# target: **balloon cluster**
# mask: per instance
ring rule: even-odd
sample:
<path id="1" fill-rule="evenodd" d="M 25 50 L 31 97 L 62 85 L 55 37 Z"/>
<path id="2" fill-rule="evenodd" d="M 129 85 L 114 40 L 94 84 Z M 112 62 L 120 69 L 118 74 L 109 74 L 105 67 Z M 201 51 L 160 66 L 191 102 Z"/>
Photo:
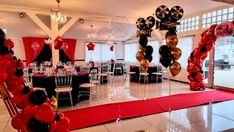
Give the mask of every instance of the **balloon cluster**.
<path id="1" fill-rule="evenodd" d="M 53 105 L 48 98 L 46 92 L 42 90 L 35 90 L 29 87 L 24 84 L 23 70 L 24 66 L 23 62 L 21 60 L 14 56 L 14 52 L 12 50 L 14 44 L 5 40 L 5 33 L 0 28 L 0 85 L 2 85 L 5 81 L 7 85 L 7 89 L 12 93 L 12 100 L 16 105 L 20 112 L 12 118 L 12 124 L 13 128 L 23 132 L 29 131 L 36 132 L 50 132 L 48 131 L 55 132 L 64 132 L 69 131 L 70 125 L 70 121 L 65 117 L 63 113 L 57 112 L 56 113 Z"/>
<path id="2" fill-rule="evenodd" d="M 58 36 L 54 41 L 54 48 L 58 50 L 63 49 L 64 45 L 64 42 L 60 36 Z"/>
<path id="3" fill-rule="evenodd" d="M 229 36 L 233 36 L 234 28 L 234 21 L 230 22 L 224 22 L 219 25 L 213 25 L 208 29 L 204 31 L 201 35 L 202 38 L 201 39 L 197 47 L 193 50 L 188 59 L 187 72 L 188 70 L 189 76 L 188 74 L 188 79 L 190 82 L 190 89 L 198 91 L 199 90 L 203 90 L 205 89 L 205 85 L 203 82 L 203 78 L 204 80 L 203 74 L 202 65 L 207 56 L 209 51 L 214 47 L 214 44 L 217 38 L 222 37 Z"/>
<path id="4" fill-rule="evenodd" d="M 139 61 L 142 68 L 142 69 L 147 70 L 148 66 L 149 68 L 149 63 L 152 61 L 153 57 L 152 55 L 153 51 L 153 47 L 149 45 L 147 45 L 148 43 L 148 37 L 151 37 L 152 28 L 154 27 L 155 23 L 155 18 L 152 16 L 150 16 L 145 19 L 144 18 L 140 18 L 136 21 L 136 25 L 139 30 L 137 32 L 137 37 L 139 37 L 139 50 L 136 54 L 136 59 Z"/>
<path id="5" fill-rule="evenodd" d="M 181 55 L 182 53 L 180 49 L 176 47 L 178 43 L 178 40 L 176 32 L 176 25 L 178 25 L 181 23 L 177 22 L 177 21 L 181 19 L 183 15 L 184 11 L 183 10 L 180 6 L 174 6 L 170 11 L 165 5 L 161 5 L 156 9 L 156 13 L 155 13 L 158 19 L 160 19 L 160 21 L 156 21 L 156 29 L 163 30 L 168 30 L 165 36 L 166 40 L 166 45 L 161 46 L 159 50 L 159 54 L 161 55 L 160 59 L 160 63 L 165 67 L 167 68 L 169 67 L 171 74 L 174 76 L 178 75 L 181 70 L 181 66 L 179 62 L 176 61 L 181 57 Z"/>

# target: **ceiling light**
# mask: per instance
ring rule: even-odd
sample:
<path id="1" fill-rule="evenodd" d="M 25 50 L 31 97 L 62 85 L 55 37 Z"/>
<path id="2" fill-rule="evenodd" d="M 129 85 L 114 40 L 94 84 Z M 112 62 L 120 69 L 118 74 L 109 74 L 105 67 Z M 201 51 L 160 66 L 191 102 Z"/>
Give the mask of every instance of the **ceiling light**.
<path id="1" fill-rule="evenodd" d="M 79 18 L 79 22 L 82 24 L 84 24 L 84 19 L 83 18 Z"/>
<path id="2" fill-rule="evenodd" d="M 87 35 L 91 42 L 92 41 L 96 38 L 96 32 L 93 28 L 93 25 L 90 25 L 91 29 L 90 27 L 90 33 Z"/>
<path id="3" fill-rule="evenodd" d="M 19 14 L 19 18 L 24 18 L 25 17 L 25 13 L 24 12 L 20 12 Z"/>
<path id="4" fill-rule="evenodd" d="M 7 30 L 7 29 L 3 29 L 3 30 L 6 34 Z"/>
<path id="5" fill-rule="evenodd" d="M 51 19 L 59 24 L 64 24 L 67 22 L 67 18 L 68 17 L 61 15 L 60 11 L 59 13 L 60 7 L 59 6 L 60 0 L 56 0 L 56 1 L 58 5 L 58 9 L 56 10 L 50 10 L 52 11 L 51 18 Z"/>

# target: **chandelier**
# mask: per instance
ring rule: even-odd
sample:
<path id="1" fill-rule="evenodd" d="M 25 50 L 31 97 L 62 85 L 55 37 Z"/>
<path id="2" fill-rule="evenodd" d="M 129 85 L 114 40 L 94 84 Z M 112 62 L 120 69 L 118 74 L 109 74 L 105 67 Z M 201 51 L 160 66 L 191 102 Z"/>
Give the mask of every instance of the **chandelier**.
<path id="1" fill-rule="evenodd" d="M 96 33 L 93 28 L 93 25 L 89 26 L 91 27 L 90 31 L 91 32 L 87 35 L 90 41 L 94 40 L 96 37 Z"/>
<path id="2" fill-rule="evenodd" d="M 60 8 L 60 5 L 59 7 L 60 0 L 56 0 L 56 1 L 58 5 L 58 9 L 56 10 L 50 10 L 52 11 L 51 18 L 51 19 L 59 24 L 65 24 L 67 21 L 67 17 L 60 14 L 62 13 L 59 12 Z"/>

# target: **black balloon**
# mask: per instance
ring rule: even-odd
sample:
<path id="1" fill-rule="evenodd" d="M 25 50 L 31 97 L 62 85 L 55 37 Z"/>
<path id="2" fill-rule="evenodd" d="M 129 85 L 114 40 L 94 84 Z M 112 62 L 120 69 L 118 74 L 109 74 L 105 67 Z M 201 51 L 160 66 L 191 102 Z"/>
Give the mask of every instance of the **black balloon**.
<path id="1" fill-rule="evenodd" d="M 166 37 L 176 35 L 177 37 L 177 34 L 175 30 L 170 30 L 166 33 L 165 37 L 168 38 Z"/>
<path id="2" fill-rule="evenodd" d="M 172 60 L 170 56 L 166 57 L 162 57 L 161 55 L 160 60 L 160 62 L 163 66 L 167 68 L 169 66 L 170 66 Z"/>
<path id="3" fill-rule="evenodd" d="M 55 120 L 58 121 L 60 120 L 60 115 L 57 113 L 56 112 Z"/>
<path id="4" fill-rule="evenodd" d="M 1 55 L 5 55 L 5 54 L 9 53 L 8 46 L 7 48 L 4 44 L 3 46 L 3 43 L 0 43 L 0 53 Z M 0 41 L 1 41 L 1 40 L 0 39 Z"/>
<path id="5" fill-rule="evenodd" d="M 22 89 L 21 94 L 28 94 L 30 92 L 30 88 L 28 86 L 24 86 L 23 91 Z"/>
<path id="6" fill-rule="evenodd" d="M 3 44 L 5 41 L 5 35 L 4 31 L 0 28 L 0 45 L 4 45 Z"/>
<path id="7" fill-rule="evenodd" d="M 155 24 L 155 18 L 152 16 L 148 16 L 150 17 L 147 17 L 145 25 L 147 26 L 145 27 L 152 28 Z"/>
<path id="8" fill-rule="evenodd" d="M 141 36 L 139 39 L 139 44 L 144 48 L 145 48 L 148 42 L 148 40 L 147 36 Z"/>
<path id="9" fill-rule="evenodd" d="M 17 68 L 15 74 L 15 76 L 19 77 L 23 76 L 23 69 Z"/>
<path id="10" fill-rule="evenodd" d="M 150 62 L 152 62 L 153 56 L 151 55 L 146 55 L 145 58 L 146 59 Z"/>
<path id="11" fill-rule="evenodd" d="M 37 90 L 35 91 L 34 91 L 29 95 L 29 99 L 30 103 L 34 104 L 35 105 L 40 105 L 44 103 L 47 99 L 47 93 L 43 90 Z"/>
<path id="12" fill-rule="evenodd" d="M 33 118 L 30 119 L 27 126 L 28 126 L 28 129 L 33 132 L 49 132 L 49 124 L 43 122 L 38 120 L 37 119 L 33 117 Z"/>
<path id="13" fill-rule="evenodd" d="M 147 55 L 151 55 L 153 52 L 153 47 L 149 45 L 147 45 L 145 49 L 145 54 Z"/>
<path id="14" fill-rule="evenodd" d="M 171 52 L 167 45 L 162 45 L 159 49 L 159 54 L 164 57 L 167 57 L 171 55 Z"/>
<path id="15" fill-rule="evenodd" d="M 145 26 L 145 22 L 146 22 L 144 18 L 138 18 L 137 22 L 136 20 L 136 25 L 138 29 L 142 30 Z"/>

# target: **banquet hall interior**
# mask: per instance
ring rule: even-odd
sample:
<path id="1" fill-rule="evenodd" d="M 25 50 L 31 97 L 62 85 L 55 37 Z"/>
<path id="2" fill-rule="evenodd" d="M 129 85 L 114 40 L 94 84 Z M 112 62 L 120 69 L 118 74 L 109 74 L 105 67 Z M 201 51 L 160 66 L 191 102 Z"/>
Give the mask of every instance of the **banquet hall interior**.
<path id="1" fill-rule="evenodd" d="M 69 131 L 76 132 L 201 132 L 234 132 L 234 83 L 233 79 L 234 67 L 234 0 L 144 0 L 49 0 L 45 1 L 25 0 L 0 0 L 0 7 L 0 127 L 0 132 L 65 132 Z"/>

